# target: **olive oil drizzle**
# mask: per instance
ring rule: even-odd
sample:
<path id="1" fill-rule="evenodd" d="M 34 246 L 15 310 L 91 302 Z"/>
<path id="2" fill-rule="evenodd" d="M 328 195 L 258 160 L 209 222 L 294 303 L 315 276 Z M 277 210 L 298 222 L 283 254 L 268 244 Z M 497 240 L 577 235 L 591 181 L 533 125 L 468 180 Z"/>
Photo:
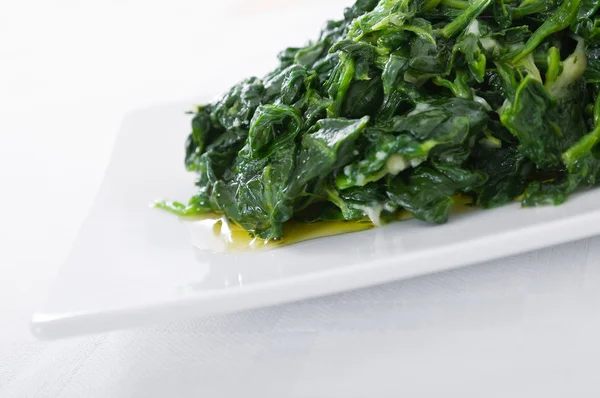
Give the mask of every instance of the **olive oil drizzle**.
<path id="1" fill-rule="evenodd" d="M 369 221 L 323 221 L 312 223 L 306 223 L 295 221 L 290 221 L 285 224 L 283 238 L 276 240 L 266 240 L 253 236 L 240 226 L 229 220 L 223 215 L 208 214 L 201 217 L 186 217 L 181 219 L 192 229 L 193 244 L 202 249 L 216 249 L 215 251 L 237 252 L 269 250 L 278 247 L 282 247 L 309 240 L 367 230 L 373 228 L 374 224 Z"/>
<path id="2" fill-rule="evenodd" d="M 254 237 L 240 226 L 229 220 L 224 215 L 209 213 L 201 216 L 189 217 L 181 217 L 182 221 L 188 225 L 192 233 L 192 242 L 196 247 L 217 252 L 244 252 L 263 251 L 286 246 L 314 239 L 368 230 L 375 227 L 374 223 L 366 219 L 358 221 L 321 221 L 313 223 L 308 223 L 292 220 L 284 225 L 283 239 L 274 240 L 266 240 Z M 473 209 L 472 198 L 463 196 L 455 196 L 452 213 L 457 214 Z M 412 219 L 412 215 L 406 211 L 399 211 L 394 219 L 401 221 Z"/>

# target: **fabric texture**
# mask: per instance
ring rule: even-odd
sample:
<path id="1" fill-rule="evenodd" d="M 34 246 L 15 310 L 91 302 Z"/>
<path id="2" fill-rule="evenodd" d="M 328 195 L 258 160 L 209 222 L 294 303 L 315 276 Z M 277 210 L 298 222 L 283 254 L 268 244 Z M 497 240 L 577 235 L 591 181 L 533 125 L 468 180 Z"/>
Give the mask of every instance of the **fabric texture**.
<path id="1" fill-rule="evenodd" d="M 596 238 L 463 269 L 313 300 L 230 315 L 49 343 L 33 342 L 0 346 L 0 396 L 5 397 L 266 397 L 395 397 L 401 396 L 524 397 L 596 397 L 600 390 L 595 372 L 600 364 L 600 344 L 596 341 L 600 331 L 600 264 L 599 238 Z"/>

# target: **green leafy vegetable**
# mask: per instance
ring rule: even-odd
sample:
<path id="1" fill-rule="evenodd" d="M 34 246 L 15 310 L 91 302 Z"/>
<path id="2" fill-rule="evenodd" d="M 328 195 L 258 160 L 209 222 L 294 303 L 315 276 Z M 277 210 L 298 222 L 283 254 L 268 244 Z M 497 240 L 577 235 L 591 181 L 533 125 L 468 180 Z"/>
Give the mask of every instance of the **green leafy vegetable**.
<path id="1" fill-rule="evenodd" d="M 220 212 L 255 236 L 270 240 L 284 237 L 284 224 L 293 219 L 309 222 L 321 220 L 371 221 L 376 224 L 395 218 L 401 210 L 429 223 L 447 222 L 453 204 L 459 196 L 483 208 L 494 208 L 522 198 L 523 206 L 563 203 L 577 189 L 597 184 L 600 167 L 600 0 L 358 0 L 339 21 L 328 21 L 317 39 L 302 47 L 290 47 L 279 54 L 280 66 L 262 78 L 251 77 L 237 84 L 215 102 L 195 108 L 185 151 L 185 167 L 197 175 L 197 194 L 186 204 L 161 201 L 156 206 L 182 216 Z"/>

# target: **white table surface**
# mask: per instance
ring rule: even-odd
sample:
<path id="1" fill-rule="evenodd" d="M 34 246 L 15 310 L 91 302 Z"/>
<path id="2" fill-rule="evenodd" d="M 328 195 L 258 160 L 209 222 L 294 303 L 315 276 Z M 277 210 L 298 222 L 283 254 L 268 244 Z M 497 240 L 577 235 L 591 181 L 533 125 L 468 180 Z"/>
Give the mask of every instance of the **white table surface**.
<path id="1" fill-rule="evenodd" d="M 348 0 L 330 0 L 315 13 L 311 8 L 318 0 L 300 2 L 267 0 L 177 1 L 108 0 L 104 1 L 42 0 L 26 2 L 3 2 L 0 6 L 0 317 L 0 397 L 312 397 L 598 397 L 600 393 L 600 238 L 592 239 L 459 270 L 320 299 L 238 314 L 53 342 L 36 342 L 28 332 L 29 317 L 46 293 L 98 189 L 121 118 L 129 109 L 217 92 L 250 72 L 259 74 L 275 63 L 275 52 L 289 44 L 300 43 Z M 279 11 L 293 14 L 293 19 L 277 16 Z"/>

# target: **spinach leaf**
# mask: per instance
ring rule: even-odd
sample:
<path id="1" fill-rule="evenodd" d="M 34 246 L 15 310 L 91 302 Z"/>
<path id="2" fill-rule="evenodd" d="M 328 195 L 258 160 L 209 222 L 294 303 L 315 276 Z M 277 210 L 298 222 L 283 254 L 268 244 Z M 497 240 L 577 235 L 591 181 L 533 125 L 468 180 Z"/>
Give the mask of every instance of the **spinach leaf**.
<path id="1" fill-rule="evenodd" d="M 283 230 L 283 224 L 293 216 L 293 207 L 291 201 L 285 197 L 284 191 L 289 182 L 295 167 L 296 142 L 291 141 L 272 154 L 269 158 L 257 160 L 244 160 L 239 157 L 233 169 L 232 179 L 228 181 L 220 180 L 215 183 L 211 197 L 211 203 L 215 209 L 223 212 L 235 222 L 252 234 L 265 239 L 271 239 L 281 237 Z"/>
<path id="2" fill-rule="evenodd" d="M 503 112 L 501 118 L 502 122 L 519 140 L 519 150 L 540 167 L 553 167 L 560 163 L 562 133 L 557 125 L 550 120 L 554 106 L 552 98 L 540 82 L 528 75 L 519 86 L 516 92 L 514 100 Z"/>
<path id="3" fill-rule="evenodd" d="M 403 208 L 419 220 L 439 224 L 445 223 L 449 217 L 451 208 L 454 203 L 454 195 L 461 193 L 466 193 L 479 187 L 485 183 L 486 177 L 484 173 L 455 167 L 443 166 L 432 167 L 420 166 L 407 176 L 400 175 L 390 180 L 388 184 L 388 196 L 392 202 Z"/>
<path id="4" fill-rule="evenodd" d="M 281 51 L 278 66 L 262 78 L 250 77 L 233 86 L 214 102 L 195 107 L 185 150 L 185 168 L 196 175 L 196 194 L 186 203 L 159 201 L 155 206 L 185 217 L 218 212 L 262 239 L 282 239 L 285 223 L 293 219 L 306 221 L 331 220 L 382 223 L 396 218 L 403 210 L 428 223 L 445 223 L 459 195 L 479 207 L 494 208 L 520 199 L 524 206 L 560 204 L 579 189 L 597 185 L 600 166 L 600 2 L 595 0 L 357 0 L 338 20 L 326 22 L 315 40 Z"/>
<path id="5" fill-rule="evenodd" d="M 288 141 L 293 140 L 300 131 L 302 124 L 300 114 L 297 109 L 283 105 L 262 105 L 256 111 L 252 120 L 247 140 L 249 156 L 256 159 L 267 156 L 277 149 L 279 146 L 283 145 Z"/>

